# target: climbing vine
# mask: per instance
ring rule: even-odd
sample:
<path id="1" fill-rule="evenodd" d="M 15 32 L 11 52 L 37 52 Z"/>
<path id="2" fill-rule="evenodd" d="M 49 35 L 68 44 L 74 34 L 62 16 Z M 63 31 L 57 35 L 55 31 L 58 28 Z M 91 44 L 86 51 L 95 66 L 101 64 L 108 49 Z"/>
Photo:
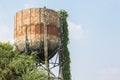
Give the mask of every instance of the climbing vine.
<path id="1" fill-rule="evenodd" d="M 70 54 L 68 49 L 68 45 L 67 47 L 69 40 L 68 34 L 69 36 L 68 29 L 67 19 L 68 15 L 67 12 L 65 10 L 62 10 L 58 11 L 58 12 L 60 16 L 61 21 L 62 33 L 62 44 L 63 50 L 62 59 L 64 64 L 63 65 L 63 79 L 66 80 L 71 80 L 71 76 L 70 67 L 70 61 L 71 63 L 70 58 Z"/>

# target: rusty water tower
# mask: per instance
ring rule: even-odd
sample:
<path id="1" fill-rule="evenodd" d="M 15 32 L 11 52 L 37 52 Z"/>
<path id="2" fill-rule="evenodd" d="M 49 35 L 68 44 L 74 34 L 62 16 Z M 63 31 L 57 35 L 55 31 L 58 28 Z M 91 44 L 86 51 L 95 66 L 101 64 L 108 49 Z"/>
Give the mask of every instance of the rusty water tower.
<path id="1" fill-rule="evenodd" d="M 21 52 L 25 52 L 29 54 L 33 51 L 37 51 L 40 62 L 45 62 L 47 66 L 45 67 L 49 68 L 49 69 L 46 69 L 49 71 L 48 74 L 50 76 L 52 72 L 50 72 L 50 71 L 50 67 L 49 67 L 50 61 L 48 61 L 54 57 L 54 55 L 58 54 L 58 55 L 60 54 L 61 46 L 61 29 L 60 18 L 57 12 L 53 10 L 45 8 L 32 8 L 28 9 L 22 10 L 16 13 L 14 21 L 14 41 L 16 49 L 17 50 Z M 59 55 L 59 59 L 58 63 L 54 62 L 51 62 L 55 65 L 53 67 L 59 66 L 59 76 L 54 80 L 63 80 L 62 77 L 62 69 L 60 60 L 60 56 Z"/>

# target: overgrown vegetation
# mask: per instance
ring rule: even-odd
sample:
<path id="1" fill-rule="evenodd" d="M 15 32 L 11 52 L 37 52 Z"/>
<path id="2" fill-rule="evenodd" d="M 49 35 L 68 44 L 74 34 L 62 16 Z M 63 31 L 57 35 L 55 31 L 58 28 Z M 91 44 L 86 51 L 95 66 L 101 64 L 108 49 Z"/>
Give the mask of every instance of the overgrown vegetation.
<path id="1" fill-rule="evenodd" d="M 39 68 L 36 66 L 37 62 L 35 52 L 33 53 L 29 56 L 28 56 L 24 54 L 20 54 L 20 53 L 16 51 L 12 51 L 13 47 L 8 43 L 1 43 L 0 41 L 0 80 L 47 80 L 45 72 L 40 68 Z"/>
<path id="2" fill-rule="evenodd" d="M 70 61 L 71 63 L 70 58 L 70 54 L 68 49 L 68 45 L 67 47 L 69 41 L 68 34 L 69 36 L 68 32 L 68 28 L 67 19 L 68 15 L 66 11 L 64 10 L 60 10 L 62 11 L 58 11 L 59 14 L 61 18 L 62 23 L 61 21 L 62 31 L 62 44 L 63 50 L 62 59 L 64 64 L 63 65 L 63 72 L 64 70 L 63 75 L 64 80 L 71 80 L 71 76 L 70 67 Z"/>
<path id="3" fill-rule="evenodd" d="M 0 80 L 47 80 L 47 76 L 45 72 L 40 68 L 36 65 L 38 61 L 37 60 L 37 54 L 34 52 L 30 54 L 32 55 L 29 55 L 29 56 L 23 53 L 24 54 L 20 54 L 19 52 L 11 50 L 14 48 L 8 43 L 1 43 L 0 41 Z M 61 18 L 62 24 L 61 22 L 62 28 L 62 42 L 63 50 L 62 59 L 64 63 L 63 66 L 63 76 L 64 80 L 71 80 L 70 65 L 70 54 L 67 46 L 69 41 L 68 34 L 69 36 L 68 32 L 68 28 L 67 19 L 68 15 L 66 11 L 62 10 L 58 12 Z"/>

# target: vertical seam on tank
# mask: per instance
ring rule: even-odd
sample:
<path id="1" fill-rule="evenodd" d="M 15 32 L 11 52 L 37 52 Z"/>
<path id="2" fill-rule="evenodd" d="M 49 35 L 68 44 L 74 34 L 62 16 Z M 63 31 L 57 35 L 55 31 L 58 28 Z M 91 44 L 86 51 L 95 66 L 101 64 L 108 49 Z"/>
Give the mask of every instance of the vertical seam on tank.
<path id="1" fill-rule="evenodd" d="M 21 24 L 23 27 L 23 11 L 21 11 Z"/>
<path id="2" fill-rule="evenodd" d="M 41 15 L 40 11 L 40 7 L 39 10 L 39 41 L 40 39 L 39 43 L 42 44 L 40 43 L 41 41 L 40 36 L 41 38 L 40 33 L 40 24 L 41 20 L 40 13 Z"/>
<path id="3" fill-rule="evenodd" d="M 32 46 L 31 34 L 31 7 L 30 9 L 30 25 L 29 23 L 30 27 L 30 46 Z"/>
<path id="4" fill-rule="evenodd" d="M 22 32 L 22 10 L 20 14 L 21 14 L 21 26 L 20 24 L 21 31 L 20 32 Z M 21 34 L 22 34 L 23 33 L 21 33 Z"/>
<path id="5" fill-rule="evenodd" d="M 42 21 L 43 9 L 41 9 L 41 25 L 43 22 Z M 42 25 L 41 27 L 41 40 L 43 40 L 43 36 L 42 29 Z M 43 24 L 43 26 L 44 26 L 44 25 Z"/>
<path id="6" fill-rule="evenodd" d="M 34 25 L 35 33 L 34 31 L 35 38 L 36 40 L 36 18 L 35 20 L 36 16 L 36 9 L 35 7 L 34 15 L 35 15 L 34 19 L 35 19 Z M 35 39 L 35 43 L 36 45 L 36 41 Z"/>
<path id="7" fill-rule="evenodd" d="M 22 31 L 24 29 L 23 26 L 24 28 L 23 21 L 23 9 L 21 12 L 21 19 Z M 23 31 L 23 33 L 24 33 L 24 32 Z"/>
<path id="8" fill-rule="evenodd" d="M 48 31 L 49 27 L 48 29 L 49 17 L 49 10 L 46 10 L 47 14 L 46 20 L 47 32 L 47 41 L 49 41 L 49 37 L 50 35 Z"/>
<path id="9" fill-rule="evenodd" d="M 60 40 L 59 39 L 59 31 L 60 33 L 59 24 L 59 17 L 57 13 L 57 22 L 58 34 L 57 32 L 58 43 L 58 45 Z"/>
<path id="10" fill-rule="evenodd" d="M 44 31 L 45 21 L 45 15 L 44 17 L 45 13 L 44 11 L 46 10 L 43 8 L 43 15 L 42 13 L 43 18 L 43 22 L 44 26 L 43 27 L 43 31 Z M 44 41 L 44 34 L 45 32 L 43 32 L 43 43 Z"/>

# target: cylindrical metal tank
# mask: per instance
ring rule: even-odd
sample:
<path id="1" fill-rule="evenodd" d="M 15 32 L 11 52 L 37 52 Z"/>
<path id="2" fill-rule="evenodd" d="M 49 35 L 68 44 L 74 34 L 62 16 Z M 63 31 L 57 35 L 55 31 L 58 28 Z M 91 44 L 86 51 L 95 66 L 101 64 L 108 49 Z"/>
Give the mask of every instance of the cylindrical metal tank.
<path id="1" fill-rule="evenodd" d="M 44 60 L 44 25 L 46 22 L 47 30 L 47 35 L 48 49 L 48 53 L 49 59 L 55 55 L 56 51 L 56 50 L 58 47 L 61 41 L 60 37 L 61 33 L 60 26 L 60 21 L 58 13 L 55 11 L 50 9 L 38 8 L 32 8 L 28 9 L 22 10 L 16 13 L 14 21 L 14 42 L 16 47 L 16 51 L 17 50 L 24 53 L 26 44 L 27 42 L 28 46 L 29 51 L 37 51 L 39 54 L 38 55 L 40 59 Z M 46 16 L 45 14 L 46 12 Z"/>

